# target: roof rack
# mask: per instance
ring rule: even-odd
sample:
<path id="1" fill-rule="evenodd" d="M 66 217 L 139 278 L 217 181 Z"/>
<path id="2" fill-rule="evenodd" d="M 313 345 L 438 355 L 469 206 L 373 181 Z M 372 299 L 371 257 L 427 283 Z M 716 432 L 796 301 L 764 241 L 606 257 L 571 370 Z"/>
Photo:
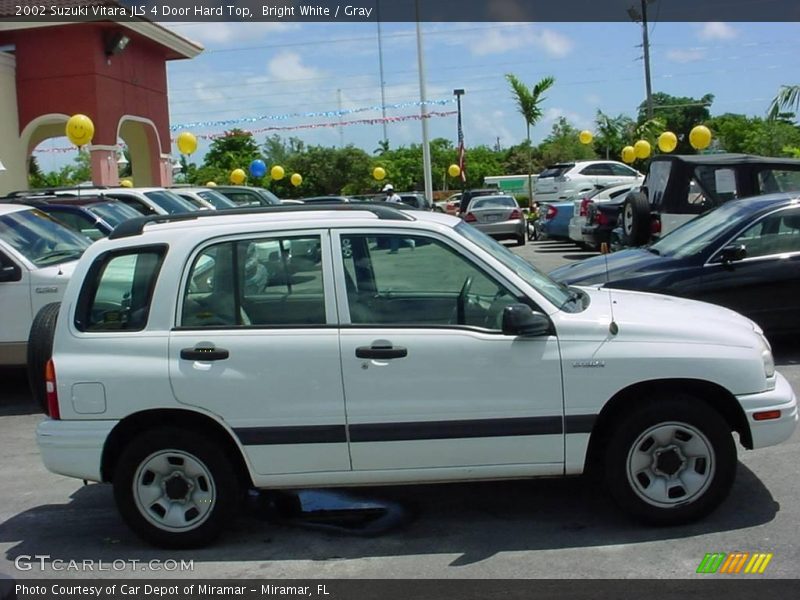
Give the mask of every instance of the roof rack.
<path id="1" fill-rule="evenodd" d="M 342 203 L 303 205 L 281 205 L 239 208 L 221 210 L 199 211 L 169 215 L 157 215 L 130 219 L 117 226 L 107 238 L 114 239 L 141 235 L 147 223 L 166 223 L 186 221 L 211 217 L 217 217 L 231 215 L 265 214 L 295 212 L 346 211 L 367 211 L 372 213 L 382 220 L 392 220 L 415 221 L 414 217 L 409 215 L 409 211 L 384 204 L 366 203 L 348 204 Z"/>
<path id="2" fill-rule="evenodd" d="M 78 185 L 76 186 L 68 186 L 41 188 L 37 188 L 28 190 L 19 190 L 10 192 L 3 197 L 8 198 L 18 198 L 32 196 L 53 195 L 57 192 L 62 191 L 94 191 L 98 190 L 109 189 L 108 186 L 84 186 Z"/>

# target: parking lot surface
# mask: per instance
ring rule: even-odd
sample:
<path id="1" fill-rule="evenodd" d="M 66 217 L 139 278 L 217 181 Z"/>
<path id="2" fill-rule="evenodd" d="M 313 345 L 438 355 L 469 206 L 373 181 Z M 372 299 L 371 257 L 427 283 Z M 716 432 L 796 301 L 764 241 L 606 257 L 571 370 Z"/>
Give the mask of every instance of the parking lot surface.
<path id="1" fill-rule="evenodd" d="M 696 524 L 658 529 L 632 522 L 613 505 L 600 486 L 586 479 L 511 481 L 357 489 L 333 496 L 307 492 L 300 496 L 303 509 L 321 506 L 322 519 L 311 520 L 276 501 L 253 496 L 229 532 L 213 547 L 190 551 L 165 551 L 146 546 L 129 531 L 116 512 L 110 485 L 89 485 L 45 471 L 34 441 L 34 429 L 41 417 L 30 400 L 23 370 L 3 370 L 0 392 L 0 438 L 4 455 L 0 470 L 0 572 L 16 578 L 74 577 L 317 578 L 695 578 L 697 567 L 707 552 L 772 552 L 774 556 L 762 577 L 797 578 L 800 550 L 797 524 L 800 520 L 800 433 L 782 445 L 752 452 L 741 450 L 737 479 L 729 498 L 718 511 Z M 592 254 L 569 244 L 535 241 L 514 250 L 545 271 Z M 800 345 L 782 344 L 775 349 L 778 368 L 800 391 Z M 329 511 L 341 506 L 385 507 L 385 516 L 365 526 Z"/>

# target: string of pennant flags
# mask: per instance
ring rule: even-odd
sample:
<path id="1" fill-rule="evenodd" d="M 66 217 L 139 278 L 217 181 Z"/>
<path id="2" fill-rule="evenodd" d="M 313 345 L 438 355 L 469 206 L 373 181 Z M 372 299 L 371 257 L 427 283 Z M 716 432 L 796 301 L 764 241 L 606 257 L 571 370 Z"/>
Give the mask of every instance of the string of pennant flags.
<path id="1" fill-rule="evenodd" d="M 253 123 L 266 120 L 277 121 L 295 118 L 338 117 L 365 112 L 381 110 L 389 110 L 402 108 L 428 106 L 444 106 L 455 102 L 455 99 L 443 99 L 439 100 L 413 101 L 382 105 L 376 105 L 358 108 L 298 113 L 290 113 L 279 115 L 263 115 L 224 120 L 200 121 L 171 125 L 168 129 L 172 132 L 187 129 L 199 129 L 213 127 L 227 127 L 240 124 Z"/>
<path id="2" fill-rule="evenodd" d="M 249 130 L 243 129 L 246 133 L 259 134 L 274 131 L 287 131 L 326 128 L 333 128 L 358 125 L 371 125 L 387 123 L 396 123 L 414 120 L 418 121 L 424 118 L 438 118 L 456 115 L 458 111 L 430 111 L 424 115 L 416 114 L 341 121 L 280 126 L 272 126 Z M 64 153 L 77 151 L 75 145 L 66 147 L 40 148 L 35 150 L 36 153 Z M 199 139 L 217 139 L 231 135 L 229 131 L 222 131 L 195 135 Z"/>

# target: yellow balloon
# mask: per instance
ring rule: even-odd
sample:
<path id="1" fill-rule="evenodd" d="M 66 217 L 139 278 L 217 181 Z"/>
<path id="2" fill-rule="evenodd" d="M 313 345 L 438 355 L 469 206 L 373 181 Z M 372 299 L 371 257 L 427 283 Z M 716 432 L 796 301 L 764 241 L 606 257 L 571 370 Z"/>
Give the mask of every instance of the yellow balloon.
<path id="1" fill-rule="evenodd" d="M 448 174 L 452 177 L 457 177 L 461 174 L 461 170 L 458 164 L 451 164 L 448 168 Z"/>
<path id="2" fill-rule="evenodd" d="M 231 172 L 230 177 L 231 182 L 238 185 L 243 183 L 247 177 L 243 169 L 237 168 Z"/>
<path id="3" fill-rule="evenodd" d="M 294 173 L 293 175 L 292 173 L 290 180 L 292 184 L 296 187 L 301 185 L 303 180 L 302 176 L 298 173 Z"/>
<path id="4" fill-rule="evenodd" d="M 658 139 L 658 146 L 661 151 L 667 153 L 674 151 L 677 146 L 678 141 L 677 137 L 674 133 L 670 131 L 666 131 L 661 134 Z"/>
<path id="5" fill-rule="evenodd" d="M 638 140 L 634 145 L 634 151 L 636 158 L 641 159 L 646 159 L 650 155 L 651 151 L 651 146 L 649 142 L 645 140 Z"/>
<path id="6" fill-rule="evenodd" d="M 187 131 L 183 131 L 177 136 L 176 143 L 181 154 L 190 155 L 196 151 L 197 147 L 197 139 L 193 134 Z"/>
<path id="7" fill-rule="evenodd" d="M 276 165 L 271 168 L 270 175 L 273 180 L 279 180 L 283 178 L 285 174 L 283 167 Z"/>
<path id="8" fill-rule="evenodd" d="M 384 168 L 380 167 L 376 167 L 373 171 L 373 178 L 379 181 L 382 180 L 386 177 L 386 172 Z"/>
<path id="9" fill-rule="evenodd" d="M 213 181 L 210 181 L 206 183 L 206 187 L 216 187 L 217 184 Z"/>
<path id="10" fill-rule="evenodd" d="M 131 180 L 127 179 L 124 179 L 120 181 L 120 185 L 121 187 L 132 188 L 133 184 Z"/>
<path id="11" fill-rule="evenodd" d="M 625 163 L 633 163 L 636 157 L 635 150 L 633 146 L 627 146 L 623 148 L 621 155 L 622 159 Z"/>
<path id="12" fill-rule="evenodd" d="M 579 135 L 579 139 L 582 144 L 590 144 L 593 139 L 593 133 L 587 130 L 582 130 Z"/>
<path id="13" fill-rule="evenodd" d="M 68 119 L 66 126 L 66 135 L 70 142 L 80 147 L 90 143 L 93 137 L 95 129 L 92 121 L 88 116 L 81 114 L 75 114 Z"/>
<path id="14" fill-rule="evenodd" d="M 693 128 L 690 133 L 689 140 L 692 147 L 699 150 L 702 150 L 706 148 L 710 145 L 712 136 L 711 132 L 707 127 L 700 125 Z"/>

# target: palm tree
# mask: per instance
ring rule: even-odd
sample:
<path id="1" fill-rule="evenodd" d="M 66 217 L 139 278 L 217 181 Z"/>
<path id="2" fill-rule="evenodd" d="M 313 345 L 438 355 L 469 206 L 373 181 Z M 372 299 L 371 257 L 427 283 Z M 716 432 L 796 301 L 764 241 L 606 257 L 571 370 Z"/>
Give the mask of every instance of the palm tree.
<path id="1" fill-rule="evenodd" d="M 506 78 L 510 85 L 519 111 L 525 120 L 528 145 L 529 149 L 528 172 L 528 183 L 529 201 L 532 205 L 533 199 L 532 176 L 532 159 L 531 128 L 540 120 L 543 115 L 541 104 L 545 99 L 542 95 L 555 84 L 555 78 L 550 76 L 545 77 L 538 82 L 529 90 L 525 84 L 512 74 L 506 74 Z"/>
<path id="2" fill-rule="evenodd" d="M 790 110 L 796 114 L 800 109 L 800 85 L 782 85 L 779 90 L 778 93 L 773 100 L 768 110 L 768 120 L 774 120 L 781 116 L 780 112 Z"/>

